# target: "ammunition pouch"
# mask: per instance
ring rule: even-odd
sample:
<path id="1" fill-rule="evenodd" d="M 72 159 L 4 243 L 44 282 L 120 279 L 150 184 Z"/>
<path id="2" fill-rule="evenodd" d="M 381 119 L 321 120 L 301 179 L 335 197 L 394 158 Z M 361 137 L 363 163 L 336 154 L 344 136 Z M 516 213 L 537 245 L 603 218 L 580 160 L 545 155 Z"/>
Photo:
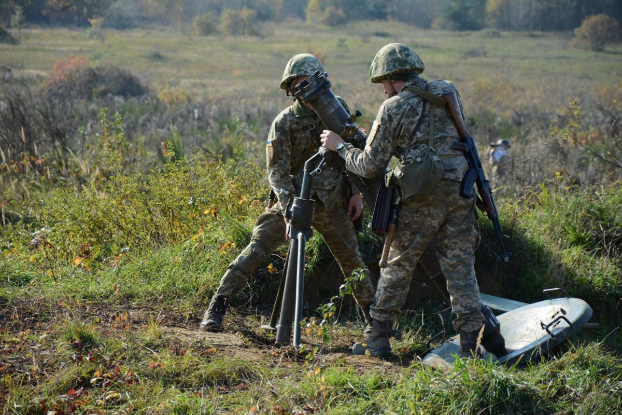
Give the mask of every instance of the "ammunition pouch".
<path id="1" fill-rule="evenodd" d="M 386 186 L 395 185 L 399 190 L 401 200 L 407 202 L 415 201 L 422 197 L 429 195 L 442 179 L 444 175 L 444 168 L 441 160 L 433 146 L 434 134 L 433 128 L 434 122 L 434 112 L 432 106 L 439 98 L 428 92 L 430 84 L 426 84 L 424 91 L 417 88 L 407 88 L 406 90 L 419 95 L 423 100 L 422 113 L 411 135 L 408 147 L 394 170 L 388 173 L 386 179 Z M 429 98 L 431 105 L 429 111 L 429 137 L 428 144 L 421 144 L 411 152 L 412 145 L 415 140 L 416 132 L 422 120 Z"/>
<path id="2" fill-rule="evenodd" d="M 403 158 L 395 168 L 387 174 L 385 179 L 387 186 L 396 186 L 399 190 L 401 199 L 406 202 L 415 201 L 420 197 L 429 195 L 442 179 L 444 175 L 444 169 L 440 158 L 434 149 L 426 146 L 422 144 L 422 148 L 413 152 L 412 156 L 405 160 Z"/>

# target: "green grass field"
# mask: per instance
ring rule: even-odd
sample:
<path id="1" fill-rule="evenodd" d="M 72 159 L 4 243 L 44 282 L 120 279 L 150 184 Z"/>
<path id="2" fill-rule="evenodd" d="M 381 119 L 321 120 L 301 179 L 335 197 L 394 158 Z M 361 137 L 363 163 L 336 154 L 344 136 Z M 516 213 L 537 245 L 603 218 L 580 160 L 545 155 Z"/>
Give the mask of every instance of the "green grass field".
<path id="1" fill-rule="evenodd" d="M 598 111 L 595 104 L 614 105 L 622 93 L 622 46 L 615 46 L 600 54 L 573 48 L 568 34 L 534 33 L 425 31 L 394 22 L 360 22 L 337 29 L 288 22 L 262 27 L 262 38 L 189 37 L 169 28 L 103 32 L 105 40 L 88 39 L 82 30 L 32 28 L 24 31 L 24 42 L 17 46 L 0 45 L 0 66 L 12 68 L 12 77 L 0 85 L 0 94 L 24 80 L 34 91 L 43 86 L 56 60 L 73 54 L 87 57 L 91 66 L 116 65 L 126 68 L 149 84 L 158 99 L 173 96 L 168 103 L 144 105 L 130 99 L 120 105 L 120 122 L 134 123 L 148 115 L 163 117 L 182 115 L 187 108 L 219 108 L 206 127 L 181 130 L 179 140 L 230 152 L 202 153 L 189 146 L 181 160 L 160 161 L 153 145 L 177 136 L 170 131 L 138 130 L 129 138 L 110 125 L 84 134 L 95 155 L 77 154 L 66 171 L 55 169 L 52 177 L 1 170 L 2 215 L 19 206 L 22 220 L 0 227 L 0 406 L 6 414 L 314 414 L 613 414 L 622 412 L 622 309 L 622 189 L 619 172 L 605 169 L 582 150 L 550 135 L 552 118 L 564 125 L 573 120 L 568 101 L 580 97 L 582 118 L 593 132 L 600 132 L 606 150 L 609 119 Z M 198 323 L 227 265 L 248 242 L 253 222 L 266 204 L 263 143 L 271 119 L 291 101 L 278 88 L 285 63 L 294 53 L 313 52 L 321 58 L 337 93 L 365 114 L 361 124 L 367 128 L 384 98 L 379 87 L 368 82 L 368 66 L 377 50 L 388 42 L 403 42 L 415 49 L 426 63 L 425 77 L 453 80 L 461 92 L 471 129 L 483 151 L 488 142 L 501 137 L 512 138 L 521 186 L 517 192 L 498 193 L 501 219 L 513 257 L 508 266 L 500 260 L 488 220 L 482 220 L 483 243 L 477 254 L 476 270 L 483 291 L 527 302 L 543 300 L 541 289 L 559 285 L 591 304 L 599 330 L 583 330 L 554 352 L 523 367 L 500 367 L 484 361 L 466 361 L 445 372 L 424 367 L 419 361 L 428 351 L 427 340 L 443 328 L 441 304 L 416 273 L 412 297 L 398 323 L 404 337 L 392 343 L 396 358 L 385 360 L 351 356 L 349 346 L 361 337 L 362 321 L 349 298 L 337 299 L 333 308 L 326 306 L 343 281 L 322 239 L 315 235 L 308 247 L 307 293 L 312 316 L 321 321 L 319 306 L 334 312 L 325 325 L 309 324 L 303 335 L 304 349 L 273 348 L 274 334 L 258 329 L 269 318 L 286 248 L 274 253 L 234 301 L 222 334 L 198 333 Z M 554 174 L 562 169 L 597 177 L 582 189 L 565 189 Z M 369 262 L 376 263 L 381 241 L 367 230 L 359 236 L 363 252 Z M 99 107 L 103 101 L 83 101 L 81 107 Z M 125 151 L 97 144 L 119 142 Z M 122 161 L 126 152 L 138 161 Z"/>

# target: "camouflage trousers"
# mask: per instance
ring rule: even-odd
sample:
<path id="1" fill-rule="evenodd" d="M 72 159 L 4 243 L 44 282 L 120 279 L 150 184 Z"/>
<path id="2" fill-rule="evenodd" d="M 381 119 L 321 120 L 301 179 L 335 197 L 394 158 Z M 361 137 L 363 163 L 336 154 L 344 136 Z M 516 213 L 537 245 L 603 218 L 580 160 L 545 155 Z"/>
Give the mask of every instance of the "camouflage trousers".
<path id="1" fill-rule="evenodd" d="M 376 302 L 371 308 L 372 318 L 382 321 L 395 321 L 398 316 L 407 296 L 412 276 L 417 263 L 429 244 L 433 240 L 440 267 L 447 280 L 447 286 L 453 311 L 457 316 L 453 323 L 456 330 L 472 331 L 480 328 L 484 320 L 481 310 L 481 302 L 479 290 L 474 270 L 474 251 L 477 240 L 477 232 L 475 225 L 474 198 L 468 199 L 462 198 L 459 194 L 460 183 L 452 180 L 442 180 L 432 193 L 423 200 L 401 205 L 394 239 L 390 247 L 387 267 L 382 270 L 376 293 Z"/>
<path id="2" fill-rule="evenodd" d="M 491 189 L 495 190 L 499 190 L 502 186 L 506 186 L 509 184 L 511 177 L 511 168 L 509 163 L 501 163 L 497 164 L 493 164 L 491 169 L 490 180 L 490 185 Z"/>
<path id="3" fill-rule="evenodd" d="M 348 216 L 347 211 L 339 204 L 328 212 L 320 201 L 316 201 L 314 218 L 312 224 L 313 228 L 321 234 L 340 267 L 345 277 L 350 277 L 354 269 L 363 269 L 365 277 L 362 281 L 357 281 L 353 293 L 354 298 L 361 308 L 371 305 L 375 300 L 374 296 L 375 290 L 372 280 L 361 257 L 354 227 Z M 220 283 L 217 294 L 228 296 L 234 295 L 237 291 L 247 284 L 250 276 L 265 260 L 275 249 L 286 242 L 286 226 L 278 204 L 260 215 L 255 223 L 250 243 L 229 266 Z"/>

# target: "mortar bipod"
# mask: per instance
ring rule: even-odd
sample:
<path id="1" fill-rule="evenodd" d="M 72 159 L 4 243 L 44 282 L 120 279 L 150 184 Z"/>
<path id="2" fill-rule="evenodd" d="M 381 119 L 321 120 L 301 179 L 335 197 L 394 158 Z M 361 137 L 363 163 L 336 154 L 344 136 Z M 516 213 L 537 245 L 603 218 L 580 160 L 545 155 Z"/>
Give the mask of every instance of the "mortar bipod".
<path id="1" fill-rule="evenodd" d="M 302 187 L 299 197 L 294 198 L 292 206 L 287 215 L 290 220 L 288 235 L 290 239 L 290 245 L 287 262 L 285 280 L 281 305 L 281 310 L 278 324 L 276 328 L 276 345 L 285 345 L 289 343 L 292 333 L 292 323 L 294 329 L 293 346 L 297 348 L 301 346 L 301 332 L 300 323 L 302 319 L 304 284 L 305 250 L 306 242 L 312 235 L 311 227 L 314 213 L 315 201 L 311 199 L 311 187 L 313 176 L 319 174 L 326 165 L 326 160 L 333 156 L 333 152 L 321 147 L 317 153 L 306 162 L 304 167 Z"/>

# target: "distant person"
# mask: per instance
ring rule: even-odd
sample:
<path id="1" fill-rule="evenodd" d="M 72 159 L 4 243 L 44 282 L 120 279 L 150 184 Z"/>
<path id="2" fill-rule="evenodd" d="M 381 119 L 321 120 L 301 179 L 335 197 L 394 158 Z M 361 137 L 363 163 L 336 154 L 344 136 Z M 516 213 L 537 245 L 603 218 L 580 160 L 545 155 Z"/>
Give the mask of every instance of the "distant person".
<path id="1" fill-rule="evenodd" d="M 474 266 L 477 239 L 475 197 L 465 198 L 460 195 L 460 186 L 468 165 L 463 153 L 452 146 L 460 137 L 441 96 L 452 96 L 464 120 L 464 115 L 457 90 L 452 83 L 445 81 L 427 81 L 420 76 L 425 67 L 419 56 L 407 46 L 399 43 L 391 43 L 380 49 L 373 60 L 370 70 L 371 83 L 381 83 L 388 98 L 380 108 L 363 151 L 346 142 L 336 133 L 324 130 L 321 136 L 324 147 L 339 154 L 345 161 L 347 170 L 363 177 L 373 177 L 383 172 L 394 157 L 413 169 L 402 170 L 404 181 L 399 181 L 402 199 L 394 238 L 390 246 L 387 267 L 382 269 L 371 311 L 373 322 L 371 336 L 353 346 L 353 353 L 384 357 L 392 355 L 389 338 L 394 324 L 406 300 L 415 267 L 432 240 L 441 270 L 445 276 L 453 313 L 457 316 L 452 324 L 460 336 L 460 352 L 463 357 L 478 356 L 480 342 L 490 352 L 498 356 L 506 354 L 505 343 L 498 329 L 485 334 L 484 317 Z M 422 180 L 428 171 L 417 168 L 415 164 L 428 165 L 428 160 L 435 165 L 433 179 Z M 415 182 L 421 183 L 420 192 L 412 186 Z M 417 175 L 406 177 L 407 171 L 416 171 Z M 409 196 L 404 195 L 406 189 L 413 193 Z"/>
<path id="2" fill-rule="evenodd" d="M 317 152 L 320 145 L 319 132 L 325 128 L 313 110 L 296 98 L 293 104 L 278 115 L 272 123 L 267 140 L 267 161 L 268 179 L 270 186 L 277 196 L 278 202 L 264 211 L 255 222 L 250 243 L 228 267 L 212 299 L 200 325 L 200 330 L 217 331 L 221 329 L 223 320 L 232 296 L 246 285 L 252 273 L 278 247 L 286 243 L 286 211 L 293 198 L 300 194 L 304 163 Z M 312 188 L 315 210 L 312 225 L 323 237 L 345 276 L 350 277 L 354 269 L 363 269 L 365 277 L 362 281 L 357 281 L 353 295 L 363 312 L 367 325 L 366 330 L 371 332 L 371 317 L 368 309 L 374 301 L 374 287 L 359 250 L 355 228 L 352 222 L 362 214 L 363 206 L 361 194 L 348 180 L 342 167 L 336 165 L 322 169 L 321 173 L 313 178 Z M 309 54 L 301 54 L 293 56 L 286 66 L 280 86 L 289 96 L 298 84 L 323 68 L 317 58 Z M 342 105 L 348 110 L 346 103 L 341 100 Z"/>
<path id="3" fill-rule="evenodd" d="M 492 144 L 491 142 L 487 155 L 488 161 L 491 166 L 490 175 L 490 185 L 492 190 L 497 190 L 503 187 L 507 187 L 511 185 L 513 179 L 512 177 L 514 173 L 514 166 L 511 154 L 511 143 L 506 139 L 500 139 Z"/>

